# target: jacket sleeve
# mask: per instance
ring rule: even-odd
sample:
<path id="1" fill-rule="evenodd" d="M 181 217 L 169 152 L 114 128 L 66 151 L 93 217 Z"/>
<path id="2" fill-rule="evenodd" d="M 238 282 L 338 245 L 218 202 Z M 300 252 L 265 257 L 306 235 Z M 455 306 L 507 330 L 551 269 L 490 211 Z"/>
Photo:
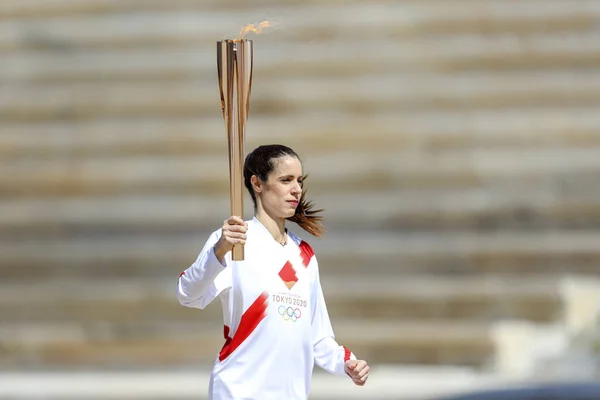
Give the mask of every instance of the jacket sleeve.
<path id="1" fill-rule="evenodd" d="M 350 350 L 336 342 L 327 309 L 320 281 L 317 261 L 315 257 L 311 262 L 315 262 L 315 269 L 313 281 L 312 296 L 312 317 L 313 351 L 315 363 L 321 368 L 330 373 L 340 376 L 347 376 L 344 367 L 345 362 L 351 359 L 356 360 L 355 356 Z"/>
<path id="2" fill-rule="evenodd" d="M 204 309 L 209 304 L 222 292 L 230 288 L 231 284 L 231 275 L 230 268 L 227 268 L 229 255 L 228 253 L 222 263 L 216 258 L 214 251 L 214 246 L 217 242 L 221 234 L 220 231 L 214 231 L 205 244 L 196 261 L 180 275 L 177 284 L 176 297 L 181 305 L 188 307 Z"/>

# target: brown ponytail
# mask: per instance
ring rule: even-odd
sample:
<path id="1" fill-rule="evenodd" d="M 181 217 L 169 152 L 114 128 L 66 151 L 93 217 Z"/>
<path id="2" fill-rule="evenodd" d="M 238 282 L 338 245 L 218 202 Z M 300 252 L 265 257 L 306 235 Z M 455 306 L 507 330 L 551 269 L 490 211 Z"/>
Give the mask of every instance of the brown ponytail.
<path id="1" fill-rule="evenodd" d="M 306 190 L 303 190 L 299 203 L 296 209 L 295 215 L 286 219 L 297 224 L 308 233 L 316 237 L 320 237 L 324 234 L 325 230 L 322 224 L 323 218 L 322 216 L 317 214 L 322 212 L 322 209 L 317 210 L 313 210 L 314 204 L 306 199 Z M 305 174 L 303 181 L 308 177 Z"/>

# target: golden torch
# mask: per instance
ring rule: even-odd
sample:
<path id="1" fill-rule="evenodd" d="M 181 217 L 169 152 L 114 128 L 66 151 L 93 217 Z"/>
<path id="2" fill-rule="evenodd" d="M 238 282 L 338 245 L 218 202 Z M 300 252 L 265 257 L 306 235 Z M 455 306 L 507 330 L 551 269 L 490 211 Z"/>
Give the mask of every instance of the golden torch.
<path id="1" fill-rule="evenodd" d="M 245 131 L 249 110 L 249 102 L 252 80 L 253 54 L 253 41 L 241 38 L 241 39 L 217 41 L 217 65 L 222 107 L 228 142 L 230 182 L 230 197 L 231 215 L 243 217 L 243 170 L 245 150 Z M 234 245 L 231 258 L 236 261 L 244 260 L 244 249 L 242 245 Z"/>
<path id="2" fill-rule="evenodd" d="M 258 33 L 270 25 L 269 21 L 263 21 L 257 26 L 250 24 L 241 29 L 239 39 L 222 40 L 217 42 L 217 67 L 221 98 L 221 102 L 228 142 L 230 182 L 230 197 L 231 215 L 243 217 L 243 192 L 244 188 L 243 175 L 243 170 L 245 150 L 245 131 L 249 110 L 249 102 L 252 83 L 253 53 L 253 42 L 244 38 L 245 34 L 251 32 Z M 244 260 L 244 249 L 242 245 L 234 245 L 232 252 L 232 258 L 235 262 Z"/>

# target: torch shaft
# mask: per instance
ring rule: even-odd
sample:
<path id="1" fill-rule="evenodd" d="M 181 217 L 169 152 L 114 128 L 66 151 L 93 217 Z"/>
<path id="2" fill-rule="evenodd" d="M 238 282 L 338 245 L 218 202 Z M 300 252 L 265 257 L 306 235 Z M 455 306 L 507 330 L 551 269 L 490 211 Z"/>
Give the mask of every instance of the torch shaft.
<path id="1" fill-rule="evenodd" d="M 249 101 L 252 79 L 253 49 L 251 40 L 227 40 L 217 42 L 217 58 L 218 74 L 221 96 L 221 101 L 227 136 L 229 160 L 230 186 L 230 207 L 231 215 L 243 217 L 243 191 L 244 187 L 243 174 L 246 123 L 249 110 Z M 234 245 L 232 252 L 232 260 L 239 261 L 244 260 L 244 249 L 242 245 Z"/>

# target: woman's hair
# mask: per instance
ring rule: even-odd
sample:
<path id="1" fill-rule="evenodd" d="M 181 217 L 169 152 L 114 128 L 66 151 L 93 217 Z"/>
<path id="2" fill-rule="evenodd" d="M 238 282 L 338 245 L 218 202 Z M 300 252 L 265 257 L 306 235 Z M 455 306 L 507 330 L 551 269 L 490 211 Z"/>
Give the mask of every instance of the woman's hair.
<path id="1" fill-rule="evenodd" d="M 244 183 L 249 192 L 254 204 L 255 209 L 257 204 L 256 195 L 252 187 L 251 178 L 254 175 L 262 181 L 266 182 L 269 176 L 277 164 L 277 159 L 282 157 L 289 156 L 294 157 L 300 160 L 299 156 L 290 148 L 286 146 L 277 144 L 261 145 L 246 156 L 244 167 Z M 322 224 L 323 217 L 318 214 L 324 210 L 313 210 L 314 204 L 306 199 L 306 190 L 302 187 L 302 193 L 294 216 L 286 219 L 297 224 L 303 229 L 312 235 L 318 237 L 322 236 L 325 230 Z M 304 175 L 303 180 L 307 177 Z"/>

